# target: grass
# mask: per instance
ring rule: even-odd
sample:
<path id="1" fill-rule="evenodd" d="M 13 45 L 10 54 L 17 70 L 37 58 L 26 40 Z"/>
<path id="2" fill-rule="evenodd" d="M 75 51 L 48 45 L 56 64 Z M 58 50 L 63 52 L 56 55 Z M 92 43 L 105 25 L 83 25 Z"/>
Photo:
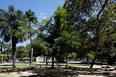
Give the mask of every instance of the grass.
<path id="1" fill-rule="evenodd" d="M 29 74 L 30 75 L 26 74 L 18 75 L 20 74 L 17 74 L 13 75 L 0 75 L 0 77 L 41 77 L 37 75 L 31 75 Z"/>
<path id="2" fill-rule="evenodd" d="M 36 64 L 30 65 L 26 63 L 27 64 L 21 63 L 16 63 L 16 68 L 23 68 L 33 66 L 46 66 L 46 64 Z M 9 64 L 0 64 L 0 68 L 12 68 L 12 63 L 7 63 Z M 83 66 L 80 64 L 68 64 L 68 66 L 72 66 L 76 67 L 79 66 Z M 67 65 L 65 63 L 61 63 L 58 65 L 65 66 Z M 57 66 L 56 62 L 54 65 L 55 66 Z M 48 64 L 48 66 L 51 66 L 51 64 Z"/>
<path id="3" fill-rule="evenodd" d="M 23 68 L 32 66 L 36 66 L 35 65 L 23 64 L 16 64 L 16 68 Z M 1 65 L 0 66 L 2 68 L 12 68 L 12 64 L 3 64 Z"/>
<path id="4" fill-rule="evenodd" d="M 81 66 L 83 65 L 75 64 L 70 64 L 67 66 L 71 66 L 78 67 L 76 66 Z"/>
<path id="5" fill-rule="evenodd" d="M 0 75 L 0 77 L 18 77 L 20 76 L 12 75 Z"/>

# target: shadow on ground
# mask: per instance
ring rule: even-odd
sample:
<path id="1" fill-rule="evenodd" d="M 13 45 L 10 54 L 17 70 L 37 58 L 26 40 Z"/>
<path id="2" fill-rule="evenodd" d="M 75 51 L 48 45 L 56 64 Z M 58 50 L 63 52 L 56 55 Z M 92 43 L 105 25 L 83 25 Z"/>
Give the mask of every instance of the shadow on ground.
<path id="1" fill-rule="evenodd" d="M 64 69 L 60 69 L 58 73 L 58 69 L 44 68 L 38 68 L 40 69 L 36 69 L 31 72 L 38 74 L 36 75 L 22 76 L 19 77 L 78 77 L 78 75 L 99 75 L 97 76 L 102 75 L 106 77 L 116 77 L 116 74 L 112 74 L 109 72 L 104 72 L 100 73 L 102 72 L 87 71 L 85 72 L 81 71 L 79 72 L 78 70 Z"/>
<path id="2" fill-rule="evenodd" d="M 68 69 L 69 70 L 65 69 L 61 69 L 60 68 L 59 73 L 57 69 L 53 69 L 49 68 L 45 69 L 46 68 L 40 68 L 42 69 L 33 70 L 33 73 L 36 73 L 37 75 L 23 76 L 19 76 L 22 77 L 73 77 L 78 76 L 78 73 L 76 73 L 72 70 Z"/>

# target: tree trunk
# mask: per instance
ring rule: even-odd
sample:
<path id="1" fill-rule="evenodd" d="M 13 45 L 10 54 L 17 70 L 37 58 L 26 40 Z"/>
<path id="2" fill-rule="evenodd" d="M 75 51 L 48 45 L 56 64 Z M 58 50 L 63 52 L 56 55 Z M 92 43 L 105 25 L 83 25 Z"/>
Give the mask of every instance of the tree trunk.
<path id="1" fill-rule="evenodd" d="M 96 30 L 96 41 L 95 52 L 95 56 L 91 64 L 90 68 L 92 68 L 94 63 L 95 63 L 95 62 L 97 58 L 98 53 L 99 41 L 99 34 L 100 24 L 99 17 L 102 12 L 104 9 L 109 0 L 105 0 L 104 4 L 102 4 L 104 5 L 100 7 L 102 7 L 100 11 L 99 11 L 97 16 L 98 24 Z"/>
<path id="2" fill-rule="evenodd" d="M 54 68 L 54 56 L 52 56 L 52 67 L 50 68 Z"/>
<path id="3" fill-rule="evenodd" d="M 87 57 L 87 62 L 89 67 L 89 57 Z"/>
<path id="4" fill-rule="evenodd" d="M 3 56 L 2 49 L 2 45 L 1 48 L 1 55 L 2 53 L 1 59 L 1 63 L 3 63 Z"/>
<path id="5" fill-rule="evenodd" d="M 33 48 L 31 48 L 30 55 L 30 65 L 32 65 L 32 60 L 33 52 Z"/>
<path id="6" fill-rule="evenodd" d="M 66 68 L 68 68 L 68 54 L 66 54 Z"/>
<path id="7" fill-rule="evenodd" d="M 14 36 L 12 36 L 12 48 L 13 60 L 13 68 L 16 68 L 15 62 L 16 60 L 16 42 L 17 38 Z"/>
<path id="8" fill-rule="evenodd" d="M 48 64 L 48 59 L 47 58 L 49 57 L 46 57 L 46 68 Z"/>
<path id="9" fill-rule="evenodd" d="M 30 53 L 30 65 L 32 65 L 32 61 L 33 53 L 33 48 L 31 46 Z M 32 37 L 32 33 L 30 31 L 30 37 L 29 35 L 30 41 L 30 45 L 32 41 L 31 35 Z M 30 20 L 29 22 L 29 29 L 31 27 Z"/>
<path id="10" fill-rule="evenodd" d="M 9 57 L 10 59 L 9 55 L 7 61 L 9 64 Z"/>
<path id="11" fill-rule="evenodd" d="M 7 57 L 7 61 L 9 64 L 9 58 L 11 57 L 8 56 L 9 52 L 8 50 Z"/>
<path id="12" fill-rule="evenodd" d="M 99 40 L 99 32 L 100 24 L 99 24 L 96 29 L 96 41 L 95 52 L 95 56 L 90 66 L 90 68 L 92 68 L 97 58 L 98 52 Z"/>
<path id="13" fill-rule="evenodd" d="M 59 60 L 58 63 L 58 76 L 60 71 L 59 70 Z"/>

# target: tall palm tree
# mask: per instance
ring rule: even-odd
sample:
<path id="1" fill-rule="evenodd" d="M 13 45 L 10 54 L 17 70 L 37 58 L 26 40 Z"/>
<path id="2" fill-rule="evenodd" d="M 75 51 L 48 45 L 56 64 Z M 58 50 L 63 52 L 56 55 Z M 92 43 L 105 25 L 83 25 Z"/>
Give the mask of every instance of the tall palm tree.
<path id="1" fill-rule="evenodd" d="M 32 28 L 31 24 L 35 24 L 37 22 L 37 18 L 34 14 L 34 11 L 33 13 L 30 9 L 27 11 L 25 11 L 25 17 L 28 24 L 27 25 L 30 30 L 28 33 L 29 33 L 30 42 L 30 44 L 32 40 L 31 36 L 32 38 L 33 26 Z M 30 55 L 30 65 L 32 65 L 32 57 L 33 51 L 31 46 Z"/>
<path id="2" fill-rule="evenodd" d="M 1 36 L 5 42 L 9 42 L 11 39 L 12 43 L 12 48 L 13 62 L 13 68 L 16 68 L 15 62 L 16 56 L 16 45 L 18 41 L 19 37 L 16 36 L 16 32 L 18 31 L 22 31 L 18 28 L 23 25 L 22 22 L 23 12 L 20 10 L 15 11 L 14 7 L 11 5 L 9 5 L 8 8 L 8 12 L 4 11 L 6 10 L 0 9 L 0 22 Z"/>

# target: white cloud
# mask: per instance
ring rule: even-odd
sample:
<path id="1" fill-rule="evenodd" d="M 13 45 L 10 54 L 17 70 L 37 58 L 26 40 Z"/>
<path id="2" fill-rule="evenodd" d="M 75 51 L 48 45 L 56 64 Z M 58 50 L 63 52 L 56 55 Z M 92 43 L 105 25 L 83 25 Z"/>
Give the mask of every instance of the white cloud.
<path id="1" fill-rule="evenodd" d="M 44 19 L 47 19 L 47 17 L 45 16 L 41 17 Z"/>
<path id="2" fill-rule="evenodd" d="M 40 13 L 40 18 L 44 19 L 48 18 L 45 16 L 45 13 Z"/>
<path id="3" fill-rule="evenodd" d="M 45 13 L 40 13 L 41 16 L 45 15 Z"/>

